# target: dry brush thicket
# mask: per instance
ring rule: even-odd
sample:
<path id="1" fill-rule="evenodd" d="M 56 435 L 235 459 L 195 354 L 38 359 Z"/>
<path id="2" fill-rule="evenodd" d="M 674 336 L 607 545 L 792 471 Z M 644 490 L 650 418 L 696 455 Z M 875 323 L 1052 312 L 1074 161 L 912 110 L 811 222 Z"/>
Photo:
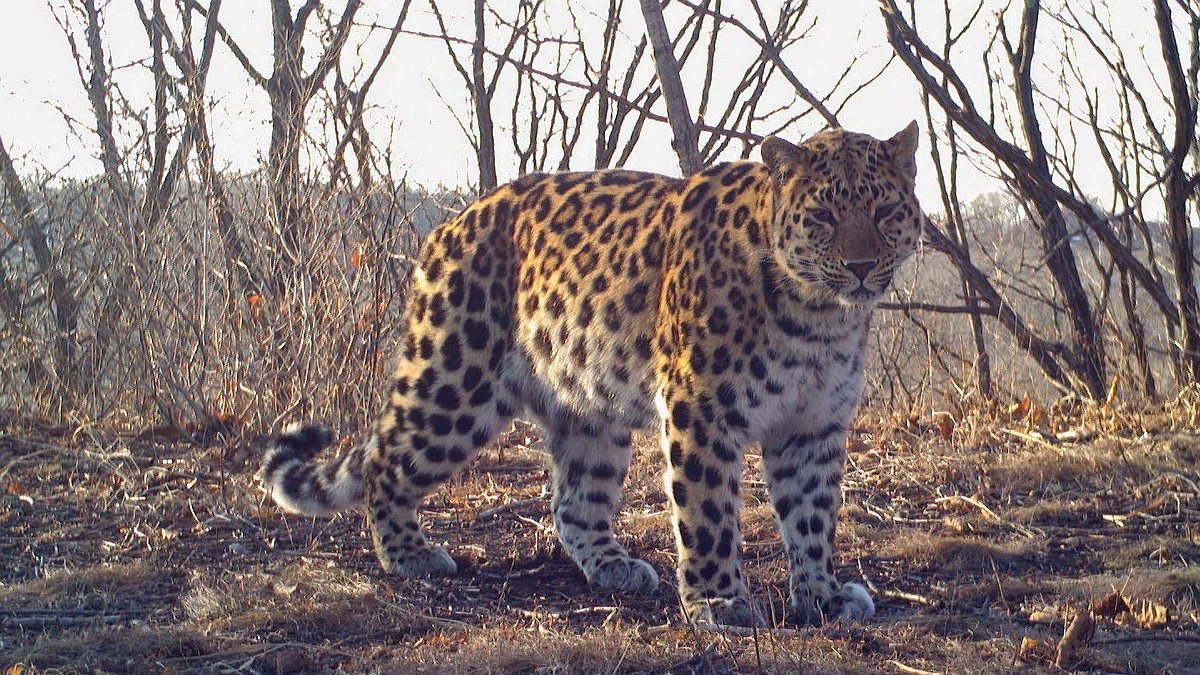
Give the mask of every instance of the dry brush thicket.
<path id="1" fill-rule="evenodd" d="M 409 41 L 441 42 L 452 67 L 437 89 L 447 102 L 466 96 L 470 110 L 447 107 L 474 149 L 481 190 L 522 171 L 616 165 L 629 161 L 648 130 L 670 128 L 684 169 L 749 152 L 768 133 L 803 135 L 874 93 L 875 66 L 855 60 L 829 66 L 838 77 L 809 88 L 795 69 L 821 24 L 810 3 L 788 2 L 729 14 L 712 0 L 626 6 L 613 0 L 603 14 L 527 0 L 499 10 L 477 1 L 470 16 L 404 2 L 392 23 L 357 22 L 361 4 L 272 3 L 272 69 L 260 70 L 221 21 L 221 2 L 139 0 L 135 3 L 145 42 L 138 62 L 114 64 L 103 27 L 112 9 L 88 0 L 51 4 L 76 61 L 92 117 L 72 127 L 96 146 L 103 171 L 93 180 L 64 181 L 44 172 L 17 173 L 38 158 L 14 158 L 0 141 L 5 239 L 0 278 L 1 395 L 7 407 L 78 423 L 267 430 L 284 417 L 317 415 L 353 429 L 369 418 L 398 335 L 408 273 L 423 232 L 461 206 L 464 197 L 451 191 L 423 192 L 395 173 L 392 146 L 372 138 L 370 95 L 384 64 Z M 1162 54 L 1134 52 L 1103 6 L 1028 2 L 1021 11 L 966 13 L 948 4 L 879 2 L 894 69 L 907 68 L 927 107 L 928 141 L 943 199 L 931 209 L 928 243 L 879 324 L 870 400 L 914 410 L 980 400 L 1075 394 L 1093 398 L 1169 399 L 1197 382 L 1195 265 L 1197 9 L 1184 0 L 1152 0 L 1142 9 Z M 227 51 L 265 95 L 272 142 L 260 170 L 241 175 L 221 170 L 216 149 L 226 141 L 212 127 L 208 74 L 217 50 Z M 1008 190 L 965 203 L 957 194 L 960 165 L 968 161 L 1000 177 Z M 1109 177 L 1084 183 L 1083 163 L 1100 159 Z M 731 80 L 720 59 L 742 58 L 745 75 Z M 982 74 L 954 64 L 974 58 L 986 65 Z M 1078 57 L 1057 63 L 1047 50 Z"/>

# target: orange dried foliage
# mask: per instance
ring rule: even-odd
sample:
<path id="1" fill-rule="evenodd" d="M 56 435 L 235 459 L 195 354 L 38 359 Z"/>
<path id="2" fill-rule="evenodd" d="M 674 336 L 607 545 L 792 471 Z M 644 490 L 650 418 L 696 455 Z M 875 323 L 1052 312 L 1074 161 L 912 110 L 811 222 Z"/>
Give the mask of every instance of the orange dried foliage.
<path id="1" fill-rule="evenodd" d="M 954 420 L 952 418 L 948 413 L 940 415 L 937 423 L 938 425 L 938 431 L 942 440 L 949 441 L 953 433 L 955 426 Z"/>
<path id="2" fill-rule="evenodd" d="M 261 304 L 264 297 L 259 293 L 253 292 L 246 295 L 246 300 L 250 308 L 252 315 L 256 318 L 261 318 Z"/>

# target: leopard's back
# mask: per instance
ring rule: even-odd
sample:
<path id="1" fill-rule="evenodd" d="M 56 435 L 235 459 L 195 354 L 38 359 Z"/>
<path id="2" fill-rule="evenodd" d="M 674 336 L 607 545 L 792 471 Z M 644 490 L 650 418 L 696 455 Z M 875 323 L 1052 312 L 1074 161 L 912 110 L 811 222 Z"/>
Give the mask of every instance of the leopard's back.
<path id="1" fill-rule="evenodd" d="M 501 366 L 506 387 L 540 419 L 564 415 L 631 426 L 647 426 L 653 418 L 656 322 L 660 314 L 666 232 L 671 225 L 671 205 L 678 200 L 684 181 L 655 174 L 622 170 L 528 176 L 472 206 L 481 214 L 498 212 L 500 202 L 511 208 L 511 237 L 515 256 L 509 268 L 513 290 L 512 349 Z M 467 224 L 469 213 L 459 217 Z"/>

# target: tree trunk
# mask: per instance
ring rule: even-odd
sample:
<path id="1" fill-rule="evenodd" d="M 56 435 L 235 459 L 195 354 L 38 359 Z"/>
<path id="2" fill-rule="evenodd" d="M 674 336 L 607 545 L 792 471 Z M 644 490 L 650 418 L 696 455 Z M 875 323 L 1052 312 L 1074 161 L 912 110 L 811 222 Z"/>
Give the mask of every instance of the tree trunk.
<path id="1" fill-rule="evenodd" d="M 86 17 L 86 38 L 90 68 L 85 87 L 97 125 L 96 131 L 101 150 L 100 157 L 106 180 L 118 205 L 127 218 L 130 211 L 130 199 L 126 182 L 121 175 L 120 153 L 116 143 L 111 110 L 108 104 L 108 85 L 107 62 L 101 38 L 101 23 L 95 0 L 84 0 L 83 7 Z"/>
<path id="2" fill-rule="evenodd" d="M 673 134 L 672 146 L 678 156 L 683 175 L 690 175 L 704 167 L 698 148 L 698 135 L 689 110 L 680 76 L 680 69 L 674 54 L 671 39 L 664 20 L 659 0 L 640 0 L 646 23 L 647 35 L 652 46 L 657 76 L 667 107 L 667 114 Z"/>
<path id="3" fill-rule="evenodd" d="M 498 183 L 495 149 L 494 126 L 491 111 L 491 93 L 487 85 L 484 72 L 485 32 L 484 12 L 485 8 L 485 0 L 476 0 L 474 9 L 475 39 L 472 48 L 472 94 L 479 134 L 477 153 L 480 176 L 480 191 L 485 192 L 495 188 Z"/>
<path id="4" fill-rule="evenodd" d="M 1073 350 L 1077 363 L 1076 373 L 1092 397 L 1101 401 L 1108 392 L 1103 343 L 1099 328 L 1092 311 L 1091 302 L 1083 286 L 1063 211 L 1053 196 L 1045 193 L 1039 185 L 1052 182 L 1048 158 L 1035 105 L 1032 69 L 1040 10 L 1040 0 L 1027 0 L 1022 18 L 1020 42 L 1014 50 L 1005 35 L 1005 43 L 1013 70 L 1020 119 L 1028 153 L 1037 177 L 1031 180 L 1021 173 L 1014 176 L 1017 189 L 1033 209 L 1037 228 L 1042 240 L 1046 263 L 1063 297 L 1073 331 Z"/>
<path id="5" fill-rule="evenodd" d="M 282 241 L 284 253 L 297 263 L 302 252 L 298 233 L 301 228 L 299 152 L 302 138 L 307 100 L 303 91 L 304 84 L 301 72 L 303 53 L 302 47 L 304 24 L 302 20 L 293 19 L 288 0 L 272 0 L 273 69 L 266 86 L 271 108 L 271 134 L 267 159 L 276 228 Z M 302 7 L 299 11 L 304 12 L 308 7 Z"/>
<path id="6" fill-rule="evenodd" d="M 928 94 L 922 97 L 930 139 L 930 152 L 933 160 L 947 222 L 946 233 L 960 250 L 967 267 L 976 267 L 971 258 L 971 248 L 964 221 L 958 189 L 958 163 L 959 151 L 956 134 L 953 128 L 948 129 L 947 140 L 950 155 L 948 167 L 944 167 L 932 117 L 932 103 Z M 978 388 L 982 398 L 991 399 L 994 393 L 992 371 L 981 309 L 981 298 L 969 276 L 959 267 L 959 278 L 965 305 L 975 311 L 968 313 L 972 339 L 976 357 L 975 364 Z"/>
<path id="7" fill-rule="evenodd" d="M 1197 121 L 1196 101 L 1188 86 L 1175 37 L 1170 7 L 1166 0 L 1154 0 L 1154 11 L 1159 33 L 1160 45 L 1170 84 L 1175 129 L 1165 174 L 1166 217 L 1179 312 L 1179 333 L 1180 353 L 1177 374 L 1181 387 L 1200 381 L 1200 301 L 1197 294 L 1192 228 L 1188 219 L 1188 201 L 1194 187 L 1189 177 L 1185 175 L 1184 164 L 1195 142 Z"/>

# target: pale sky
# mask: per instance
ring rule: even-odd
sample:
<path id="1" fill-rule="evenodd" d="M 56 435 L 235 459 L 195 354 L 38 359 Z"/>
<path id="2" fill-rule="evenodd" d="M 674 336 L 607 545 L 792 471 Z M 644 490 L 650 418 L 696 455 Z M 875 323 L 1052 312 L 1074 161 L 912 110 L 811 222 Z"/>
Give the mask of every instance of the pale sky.
<path id="1" fill-rule="evenodd" d="M 42 0 L 0 0 L 0 135 L 23 170 L 40 168 L 74 177 L 93 175 L 100 170 L 92 137 L 72 135 L 64 115 L 89 123 L 91 116 L 67 42 L 48 4 Z M 462 113 L 469 109 L 467 94 L 440 41 L 403 36 L 370 94 L 375 107 L 369 120 L 375 142 L 391 141 L 400 171 L 419 184 L 463 186 L 478 180 L 470 147 L 447 105 Z M 865 76 L 889 57 L 876 4 L 873 0 L 813 0 L 808 14 L 819 22 L 811 37 L 787 52 L 791 68 L 811 89 L 822 91 L 856 54 Z M 234 171 L 259 167 L 269 136 L 269 110 L 264 92 L 252 83 L 222 44 L 218 44 L 208 90 L 214 106 L 209 119 L 218 158 Z M 906 70 L 896 63 L 886 76 L 853 99 L 840 116 L 843 126 L 885 138 L 916 117 L 925 126 L 918 91 Z M 149 102 L 137 69 L 121 67 L 147 54 L 146 41 L 131 0 L 111 0 L 105 10 L 106 47 L 117 70 L 116 79 L 138 106 Z M 221 11 L 222 21 L 263 72 L 270 68 L 270 18 L 266 0 L 226 0 Z M 678 173 L 666 125 L 649 124 L 628 167 Z M 1114 2 L 1122 16 L 1118 28 L 1131 36 L 1154 30 L 1146 2 Z M 392 24 L 400 1 L 367 0 L 357 18 L 360 23 Z M 939 209 L 930 160 L 923 159 L 918 187 L 927 210 Z M 995 188 L 994 182 L 967 166 L 963 176 L 965 197 Z M 427 30 L 433 25 L 427 3 L 415 0 L 406 27 Z M 631 42 L 641 35 L 637 2 L 626 0 L 628 17 L 623 29 Z M 790 133 L 794 141 L 822 126 L 815 116 Z M 502 182 L 515 177 L 515 164 L 502 154 L 499 169 Z M 493 105 L 498 122 L 506 122 L 511 102 L 501 97 Z M 748 56 L 730 52 L 719 57 L 735 70 Z M 667 6 L 668 27 L 678 29 L 682 9 Z M 468 2 L 443 0 L 443 11 L 468 11 Z M 940 12 L 942 0 L 922 0 L 923 12 Z M 373 56 L 383 40 L 379 33 L 364 51 Z M 964 40 L 963 54 L 978 53 L 979 46 Z M 727 1 L 724 8 L 752 24 L 752 15 L 740 16 Z M 500 12 L 513 1 L 492 2 Z M 1048 59 L 1054 62 L 1053 48 L 1047 45 Z M 60 0 L 48 3 L 62 12 Z M 341 2 L 326 3 L 340 12 Z M 735 82 L 741 71 L 728 75 Z M 459 33 L 470 33 L 466 23 Z"/>

